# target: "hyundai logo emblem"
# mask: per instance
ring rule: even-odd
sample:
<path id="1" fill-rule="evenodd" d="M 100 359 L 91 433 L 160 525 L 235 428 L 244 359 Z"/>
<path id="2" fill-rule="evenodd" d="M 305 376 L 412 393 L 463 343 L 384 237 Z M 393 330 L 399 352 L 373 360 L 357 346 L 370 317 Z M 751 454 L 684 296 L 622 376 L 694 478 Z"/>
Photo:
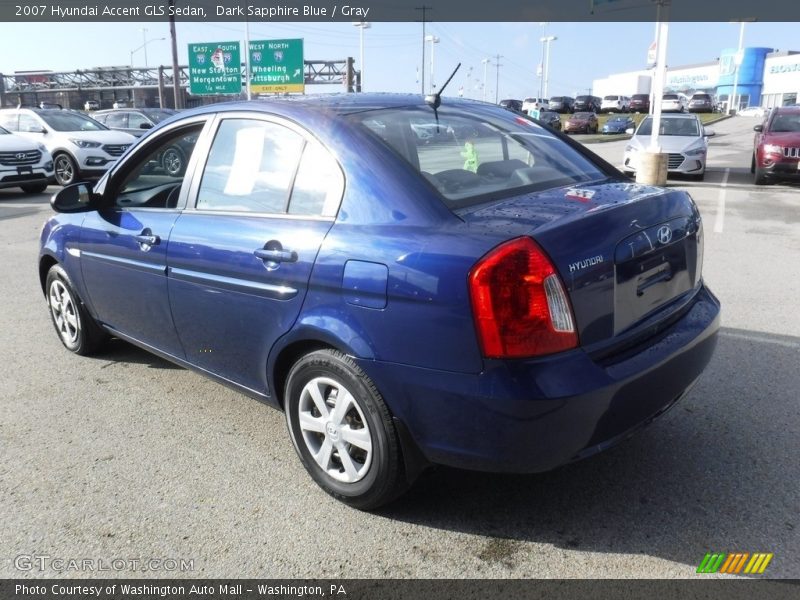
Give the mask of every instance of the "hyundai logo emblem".
<path id="1" fill-rule="evenodd" d="M 24 160 L 26 157 L 26 153 L 22 152 L 20 153 L 18 153 L 15 155 L 16 159 L 20 160 Z"/>
<path id="2" fill-rule="evenodd" d="M 667 244 L 671 241 L 672 237 L 672 233 L 671 229 L 667 226 L 662 226 L 664 227 L 659 228 L 657 232 L 657 238 L 659 242 L 663 245 Z"/>

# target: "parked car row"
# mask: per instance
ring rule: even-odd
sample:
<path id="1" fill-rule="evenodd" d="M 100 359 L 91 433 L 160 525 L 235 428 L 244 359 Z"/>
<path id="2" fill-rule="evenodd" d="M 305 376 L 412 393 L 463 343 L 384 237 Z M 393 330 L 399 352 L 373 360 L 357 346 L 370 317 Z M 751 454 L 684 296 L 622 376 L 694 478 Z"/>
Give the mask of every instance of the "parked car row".
<path id="1" fill-rule="evenodd" d="M 102 176 L 136 139 L 125 132 L 112 131 L 102 124 L 78 111 L 58 108 L 2 108 L 0 112 L 0 126 L 39 145 L 43 146 L 52 157 L 55 183 L 66 185 L 85 178 Z"/>

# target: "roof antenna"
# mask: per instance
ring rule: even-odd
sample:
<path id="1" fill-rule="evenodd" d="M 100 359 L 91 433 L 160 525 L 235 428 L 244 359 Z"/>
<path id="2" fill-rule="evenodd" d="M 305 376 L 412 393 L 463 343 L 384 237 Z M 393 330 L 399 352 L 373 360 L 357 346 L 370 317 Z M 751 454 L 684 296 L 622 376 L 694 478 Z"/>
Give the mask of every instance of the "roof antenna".
<path id="1" fill-rule="evenodd" d="M 425 97 L 425 102 L 430 106 L 436 111 L 441 103 L 441 95 L 446 87 L 452 79 L 460 67 L 462 63 L 458 63 L 458 64 L 450 76 L 446 81 L 441 87 L 438 92 L 434 94 L 430 94 Z"/>
<path id="2" fill-rule="evenodd" d="M 428 95 L 424 98 L 426 103 L 433 108 L 437 127 L 437 133 L 439 133 L 439 127 L 438 114 L 437 110 L 441 103 L 441 95 L 462 64 L 459 62 L 450 76 L 441 87 L 437 93 Z"/>

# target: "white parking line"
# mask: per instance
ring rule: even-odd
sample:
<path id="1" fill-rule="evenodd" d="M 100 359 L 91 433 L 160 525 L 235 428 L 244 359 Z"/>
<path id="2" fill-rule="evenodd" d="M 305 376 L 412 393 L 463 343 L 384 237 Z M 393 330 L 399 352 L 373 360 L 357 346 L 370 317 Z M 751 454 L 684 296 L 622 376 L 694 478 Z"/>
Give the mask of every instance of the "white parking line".
<path id="1" fill-rule="evenodd" d="M 729 176 L 730 168 L 726 168 L 722 180 L 719 194 L 714 231 L 716 233 L 722 233 L 723 231 L 725 208 L 725 202 L 727 190 L 727 183 Z"/>
<path id="2" fill-rule="evenodd" d="M 736 333 L 727 331 L 721 331 L 719 336 L 759 343 L 770 344 L 793 349 L 800 349 L 800 343 L 790 341 L 778 340 L 766 336 Z"/>

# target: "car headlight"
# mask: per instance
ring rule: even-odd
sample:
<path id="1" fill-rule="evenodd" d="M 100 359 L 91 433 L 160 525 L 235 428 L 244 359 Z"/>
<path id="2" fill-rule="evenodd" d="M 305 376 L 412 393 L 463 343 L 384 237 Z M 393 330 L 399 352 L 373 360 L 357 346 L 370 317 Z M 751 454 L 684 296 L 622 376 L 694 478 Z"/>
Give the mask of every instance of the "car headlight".
<path id="1" fill-rule="evenodd" d="M 90 141 L 70 138 L 70 142 L 81 148 L 97 148 L 101 146 L 101 143 L 97 142 Z"/>
<path id="2" fill-rule="evenodd" d="M 781 146 L 774 144 L 764 144 L 764 152 L 772 154 L 783 154 L 783 150 Z"/>
<path id="3" fill-rule="evenodd" d="M 689 149 L 684 152 L 687 156 L 699 156 L 704 154 L 707 152 L 707 148 L 704 146 L 697 146 Z"/>

